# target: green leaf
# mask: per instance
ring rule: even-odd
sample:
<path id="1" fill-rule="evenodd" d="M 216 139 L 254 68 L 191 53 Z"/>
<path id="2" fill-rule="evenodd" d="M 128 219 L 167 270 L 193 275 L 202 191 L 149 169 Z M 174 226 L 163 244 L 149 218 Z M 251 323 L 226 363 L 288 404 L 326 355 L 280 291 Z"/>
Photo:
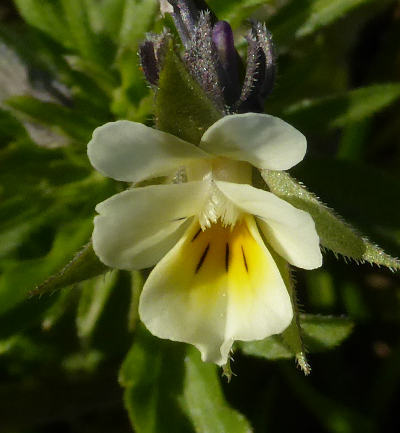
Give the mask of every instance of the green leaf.
<path id="1" fill-rule="evenodd" d="M 94 203 L 90 201 L 102 190 L 102 181 L 94 182 L 90 191 L 90 195 L 85 196 L 86 191 L 84 187 L 87 182 L 85 176 L 88 172 L 87 168 L 78 166 L 69 161 L 63 149 L 45 149 L 28 142 L 19 141 L 0 151 L 0 258 L 17 259 L 31 258 L 42 256 L 49 250 L 54 232 L 70 221 L 72 216 L 76 218 L 86 217 L 93 214 Z"/>
<path id="2" fill-rule="evenodd" d="M 159 85 L 159 89 L 156 94 L 156 122 L 158 129 L 168 132 L 192 143 L 197 144 L 206 129 L 223 116 L 214 106 L 210 99 L 206 96 L 198 84 L 193 79 L 186 70 L 174 49 L 170 46 L 167 52 L 163 68 L 160 74 Z"/>
<path id="3" fill-rule="evenodd" d="M 233 0 L 229 1 L 223 0 L 214 0 L 207 2 L 212 10 L 217 15 L 219 19 L 223 20 L 228 21 L 233 28 L 237 28 L 246 18 L 250 18 L 251 14 L 259 7 L 266 4 L 266 0 Z"/>
<path id="4" fill-rule="evenodd" d="M 116 66 L 121 74 L 121 87 L 114 92 L 114 97 L 112 107 L 113 112 L 119 117 L 128 118 L 135 121 L 146 121 L 151 115 L 151 109 L 143 116 L 140 115 L 141 108 L 140 105 L 146 95 L 148 95 L 149 91 L 142 72 L 140 66 L 139 58 L 137 54 L 139 45 L 145 38 L 145 33 L 152 30 L 155 20 L 159 13 L 159 2 L 156 0 L 127 0 L 121 18 L 118 41 L 120 47 L 116 61 Z"/>
<path id="5" fill-rule="evenodd" d="M 119 78 L 112 69 L 106 68 L 102 65 L 76 55 L 69 55 L 64 57 L 68 64 L 73 70 L 85 75 L 90 78 L 92 82 L 96 84 L 99 88 L 92 91 L 92 96 L 98 96 L 98 89 L 102 90 L 107 97 L 111 99 L 116 88 L 119 84 Z M 100 118 L 98 123 L 101 123 Z M 109 102 L 107 99 L 107 106 Z"/>
<path id="6" fill-rule="evenodd" d="M 9 112 L 0 108 L 0 148 L 10 141 L 15 139 L 17 137 L 23 137 L 27 135 L 22 124 Z"/>
<path id="7" fill-rule="evenodd" d="M 91 24 L 91 27 L 97 31 L 105 33 L 115 40 L 117 43 L 122 20 L 124 8 L 127 1 L 123 0 L 103 0 L 100 2 L 97 0 L 86 0 L 87 9 Z"/>
<path id="8" fill-rule="evenodd" d="M 135 330 L 139 320 L 139 316 L 138 309 L 140 296 L 143 288 L 144 282 L 144 277 L 142 272 L 138 271 L 134 271 L 130 274 L 132 275 L 131 286 L 131 295 L 129 311 L 128 320 L 128 328 L 131 332 Z"/>
<path id="9" fill-rule="evenodd" d="M 92 229 L 92 219 L 88 220 L 76 220 L 65 226 L 57 233 L 50 251 L 46 256 L 42 258 L 4 264 L 2 269 L 3 273 L 0 279 L 0 314 L 3 314 L 27 298 L 34 285 L 38 283 L 65 263 L 72 255 L 88 238 Z"/>
<path id="10" fill-rule="evenodd" d="M 15 3 L 22 17 L 31 25 L 44 32 L 65 46 L 73 47 L 73 40 L 70 35 L 68 27 L 66 24 L 64 14 L 60 13 L 61 7 L 60 0 L 15 0 Z"/>
<path id="11" fill-rule="evenodd" d="M 253 431 L 250 425 L 244 416 L 229 406 L 223 394 L 217 368 L 214 364 L 201 362 L 199 351 L 190 346 L 185 361 L 185 374 L 183 395 L 181 399 L 183 407 L 191 420 L 197 433 L 250 433 Z"/>
<path id="12" fill-rule="evenodd" d="M 107 275 L 90 280 L 83 284 L 82 291 L 78 307 L 77 317 L 76 319 L 78 335 L 81 339 L 88 340 L 92 335 L 100 317 L 115 285 L 117 277 L 117 272 L 109 272 Z"/>
<path id="13" fill-rule="evenodd" d="M 180 406 L 178 399 L 182 392 L 184 368 L 185 345 L 155 338 L 140 326 L 136 332 L 134 342 L 120 370 L 119 381 L 125 389 L 124 396 L 124 402 L 135 432 L 140 433 L 187 433 L 194 432 Z"/>
<path id="14" fill-rule="evenodd" d="M 91 242 L 89 242 L 77 253 L 75 255 L 69 263 L 56 274 L 50 277 L 34 289 L 31 293 L 32 295 L 36 295 L 54 291 L 68 286 L 91 278 L 104 273 L 110 269 L 98 259 L 95 253 Z"/>
<path id="15" fill-rule="evenodd" d="M 354 324 L 350 319 L 343 317 L 339 317 L 315 315 L 302 315 L 300 320 L 304 335 L 305 346 L 306 346 L 309 352 L 314 353 L 325 351 L 333 348 L 341 344 L 352 332 Z"/>
<path id="16" fill-rule="evenodd" d="M 372 1 L 370 0 L 292 0 L 285 6 L 281 8 L 275 16 L 269 21 L 269 26 L 277 42 L 282 45 L 290 43 L 294 39 L 298 39 L 310 35 L 319 29 L 324 27 L 332 23 L 340 18 L 353 9 Z"/>
<path id="17" fill-rule="evenodd" d="M 300 324 L 305 346 L 310 353 L 315 353 L 329 350 L 341 344 L 350 334 L 353 328 L 353 324 L 348 318 L 340 317 L 325 316 L 302 314 L 300 316 Z M 289 345 L 282 336 L 278 335 L 260 341 L 246 342 L 239 343 L 240 349 L 246 354 L 264 358 L 272 360 L 279 359 L 291 358 L 295 357 L 295 352 Z"/>
<path id="18" fill-rule="evenodd" d="M 145 33 L 147 32 L 155 20 L 156 15 L 159 13 L 159 0 L 127 0 L 124 7 L 119 36 L 119 42 L 121 47 L 132 47 L 133 50 L 137 49 L 139 44 L 144 38 Z"/>
<path id="19" fill-rule="evenodd" d="M 90 139 L 93 129 L 98 126 L 98 120 L 92 117 L 86 112 L 81 112 L 77 110 L 73 110 L 69 108 L 59 104 L 48 102 L 44 102 L 29 96 L 14 96 L 6 100 L 7 105 L 20 113 L 45 125 L 47 125 L 51 128 L 61 132 L 77 140 L 85 143 Z"/>
<path id="20" fill-rule="evenodd" d="M 133 344 L 121 368 L 119 379 L 122 386 L 126 388 L 124 399 L 132 424 L 137 433 L 165 433 L 176 432 L 188 433 L 192 432 L 203 433 L 248 433 L 252 431 L 248 423 L 243 416 L 229 407 L 223 395 L 216 365 L 203 363 L 197 350 L 181 343 L 174 343 L 153 337 L 142 327 L 138 327 Z"/>
<path id="21" fill-rule="evenodd" d="M 131 343 L 131 336 L 128 329 L 129 319 L 129 312 L 131 296 L 131 276 L 130 272 L 114 271 L 113 272 L 82 284 L 82 292 L 78 307 L 77 324 L 78 334 L 81 340 L 83 347 L 96 349 L 104 354 L 104 356 L 110 359 L 124 356 Z"/>
<path id="22" fill-rule="evenodd" d="M 93 62 L 103 64 L 104 62 L 103 56 L 100 50 L 100 46 L 99 41 L 94 33 L 91 29 L 86 7 L 86 2 L 81 0 L 61 0 L 61 3 L 59 13 L 63 13 L 69 30 L 70 36 L 73 41 L 74 47 L 85 59 L 93 61 Z"/>
<path id="23" fill-rule="evenodd" d="M 23 302 L 16 303 L 8 309 L 0 314 L 0 338 L 7 338 L 17 333 L 20 333 L 29 328 L 35 325 L 41 325 L 46 316 L 47 312 L 53 308 L 58 302 L 60 298 L 59 294 L 52 296 L 48 296 L 42 299 L 34 298 L 27 299 Z"/>
<path id="24" fill-rule="evenodd" d="M 284 117 L 288 122 L 311 131 L 322 130 L 329 128 L 340 128 L 367 118 L 382 110 L 400 98 L 400 83 L 387 83 L 385 84 L 378 84 L 361 88 L 340 94 L 313 100 L 306 100 L 288 107 L 283 113 Z M 318 119 L 317 123 L 314 119 Z"/>
<path id="25" fill-rule="evenodd" d="M 392 269 L 400 269 L 400 262 L 386 253 L 367 239 L 358 234 L 350 225 L 346 223 L 331 210 L 318 200 L 316 196 L 308 191 L 304 186 L 292 178 L 288 173 L 284 172 L 266 170 L 262 170 L 262 176 L 272 192 L 296 207 L 306 211 L 313 217 L 320 240 L 321 245 L 326 248 L 332 250 L 335 254 L 339 254 L 353 259 L 359 262 L 368 262 L 386 266 Z M 324 176 L 337 188 L 331 177 L 327 177 L 325 172 Z M 343 196 L 343 189 L 336 189 Z M 343 173 L 339 171 L 337 175 L 342 177 Z"/>
<path id="26" fill-rule="evenodd" d="M 9 198 L 15 198 L 16 195 L 25 195 L 29 196 L 33 191 L 41 191 L 45 190 L 47 196 L 49 196 L 49 191 L 56 187 L 80 180 L 92 172 L 79 161 L 70 161 L 67 149 L 50 149 L 41 147 L 27 140 L 20 140 L 0 150 L 0 162 L 1 166 L 0 175 L 0 184 L 8 187 L 0 191 L 2 199 Z M 17 177 L 19 182 L 14 182 Z"/>
<path id="27" fill-rule="evenodd" d="M 60 291 L 57 297 L 57 299 L 45 313 L 42 320 L 42 330 L 48 331 L 52 329 L 60 322 L 67 312 L 68 312 L 75 307 L 77 296 L 76 290 L 75 292 L 71 286 L 71 288 Z"/>

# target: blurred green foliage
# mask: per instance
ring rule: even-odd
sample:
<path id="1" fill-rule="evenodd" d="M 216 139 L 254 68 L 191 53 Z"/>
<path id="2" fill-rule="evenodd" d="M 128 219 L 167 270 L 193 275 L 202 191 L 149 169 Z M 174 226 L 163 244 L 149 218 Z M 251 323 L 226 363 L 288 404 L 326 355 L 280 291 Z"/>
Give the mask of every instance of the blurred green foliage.
<path id="1" fill-rule="evenodd" d="M 0 388 L 0 430 L 5 433 L 88 432 L 196 432 L 201 433 L 286 431 L 347 433 L 399 431 L 397 409 L 400 392 L 400 297 L 398 276 L 386 270 L 344 261 L 327 252 L 323 269 L 296 274 L 299 303 L 308 314 L 300 316 L 313 373 L 306 378 L 295 368 L 290 338 L 274 337 L 264 341 L 237 345 L 231 367 L 235 375 L 229 385 L 215 366 L 201 363 L 197 352 L 186 345 L 157 340 L 137 323 L 137 303 L 143 276 L 115 271 L 98 276 L 104 270 L 94 258 L 89 243 L 95 204 L 125 187 L 99 175 L 88 165 L 85 148 L 95 127 L 120 117 L 152 125 L 155 112 L 161 129 L 173 128 L 163 116 L 168 109 L 192 123 L 189 97 L 186 111 L 178 110 L 171 98 L 175 88 L 162 85 L 156 102 L 139 68 L 137 49 L 146 31 L 159 31 L 172 23 L 159 15 L 157 0 L 14 0 L 0 4 Z M 266 21 L 276 40 L 279 71 L 276 87 L 265 108 L 268 113 L 278 115 L 302 131 L 308 137 L 309 149 L 306 160 L 290 172 L 336 212 L 394 257 L 400 256 L 399 188 L 400 176 L 400 4 L 394 0 L 243 0 L 215 0 L 208 3 L 221 19 L 228 19 L 234 27 L 238 50 L 245 57 L 246 47 L 243 36 L 251 17 Z M 162 80 L 173 84 L 172 76 L 188 77 L 171 55 Z M 53 274 L 58 275 L 41 286 L 42 297 L 29 296 L 33 289 Z M 216 120 L 205 100 L 203 124 Z M 79 283 L 81 276 L 95 277 Z M 74 257 L 73 265 L 60 271 Z"/>

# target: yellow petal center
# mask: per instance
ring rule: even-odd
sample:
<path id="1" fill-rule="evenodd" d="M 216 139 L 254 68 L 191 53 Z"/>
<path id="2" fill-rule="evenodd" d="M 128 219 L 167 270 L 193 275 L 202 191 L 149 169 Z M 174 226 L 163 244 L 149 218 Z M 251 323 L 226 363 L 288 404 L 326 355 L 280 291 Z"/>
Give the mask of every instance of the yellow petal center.
<path id="1" fill-rule="evenodd" d="M 265 251 L 256 240 L 251 232 L 251 228 L 257 230 L 253 217 L 248 215 L 236 223 L 234 227 L 225 227 L 219 222 L 213 224 L 203 232 L 198 224 L 193 224 L 186 238 L 185 244 L 181 251 L 181 270 L 191 282 L 189 286 L 193 291 L 197 292 L 198 301 L 210 302 L 211 299 L 219 295 L 225 296 L 229 289 L 229 294 L 237 299 L 251 296 L 260 284 L 265 283 L 265 274 L 267 274 L 270 263 L 265 256 Z"/>

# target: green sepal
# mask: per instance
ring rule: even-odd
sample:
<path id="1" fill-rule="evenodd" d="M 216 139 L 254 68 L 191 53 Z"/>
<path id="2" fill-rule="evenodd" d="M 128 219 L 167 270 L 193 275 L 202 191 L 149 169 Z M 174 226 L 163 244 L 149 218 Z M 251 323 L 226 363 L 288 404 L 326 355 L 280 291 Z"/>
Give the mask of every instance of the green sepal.
<path id="1" fill-rule="evenodd" d="M 355 229 L 345 222 L 329 208 L 319 201 L 315 195 L 307 190 L 304 186 L 292 178 L 288 173 L 280 171 L 262 170 L 261 174 L 268 186 L 271 192 L 290 203 L 294 206 L 307 212 L 313 217 L 320 240 L 321 245 L 337 254 L 353 259 L 357 262 L 367 262 L 379 265 L 383 265 L 393 270 L 400 269 L 400 261 L 385 253 L 382 249 L 375 245 L 366 238 L 357 233 Z"/>
<path id="2" fill-rule="evenodd" d="M 295 357 L 297 363 L 305 375 L 309 375 L 311 371 L 311 368 L 307 360 L 305 348 L 303 342 L 303 337 L 302 328 L 300 322 L 296 291 L 295 290 L 295 284 L 289 264 L 270 248 L 271 253 L 284 281 L 291 300 L 293 312 L 293 318 L 291 323 L 287 329 L 281 334 L 281 338 L 284 344 L 288 347 L 290 351 Z"/>
<path id="3" fill-rule="evenodd" d="M 80 282 L 104 273 L 111 270 L 98 259 L 93 249 L 92 243 L 90 242 L 85 245 L 62 270 L 50 277 L 31 292 L 31 295 L 38 295 L 57 290 Z"/>
<path id="4" fill-rule="evenodd" d="M 299 322 L 301 326 L 304 345 L 309 353 L 316 353 L 326 351 L 332 349 L 337 346 L 349 336 L 353 328 L 353 323 L 350 319 L 343 317 L 326 316 L 303 314 L 299 314 Z M 287 339 L 282 335 L 276 335 L 260 341 L 246 342 L 239 343 L 239 347 L 245 354 L 264 358 L 272 360 L 292 358 L 296 356 Z"/>
<path id="5" fill-rule="evenodd" d="M 171 41 L 165 56 L 163 67 L 159 79 L 159 88 L 156 94 L 156 103 L 155 107 L 156 121 L 156 125 L 158 129 L 172 134 L 194 144 L 198 144 L 205 130 L 223 116 L 223 113 L 216 109 L 212 102 L 205 94 L 198 83 L 191 77 L 175 50 Z"/>

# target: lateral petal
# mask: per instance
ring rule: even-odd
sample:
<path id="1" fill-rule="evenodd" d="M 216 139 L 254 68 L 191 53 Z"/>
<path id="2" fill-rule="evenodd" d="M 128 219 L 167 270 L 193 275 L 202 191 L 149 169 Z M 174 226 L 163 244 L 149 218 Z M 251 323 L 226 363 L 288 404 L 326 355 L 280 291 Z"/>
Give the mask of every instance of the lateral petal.
<path id="1" fill-rule="evenodd" d="M 218 181 L 216 183 L 221 192 L 238 207 L 244 211 L 254 215 L 259 222 L 260 227 L 267 241 L 275 250 L 280 255 L 293 265 L 305 269 L 313 269 L 322 266 L 322 257 L 319 245 L 319 237 L 316 231 L 314 222 L 312 218 L 308 213 L 296 208 L 287 202 L 279 198 L 272 193 L 243 184 L 235 184 L 227 182 Z"/>
<path id="2" fill-rule="evenodd" d="M 292 305 L 283 280 L 275 263 L 259 235 L 254 220 L 250 215 L 238 222 L 232 230 L 218 223 L 203 232 L 196 220 L 176 245 L 159 263 L 150 274 L 144 286 L 139 305 L 139 313 L 142 321 L 155 336 L 188 343 L 195 345 L 201 353 L 203 361 L 213 362 L 223 366 L 227 361 L 232 344 L 235 339 L 249 340 L 262 339 L 274 334 L 282 332 L 290 323 L 292 318 Z"/>
<path id="3" fill-rule="evenodd" d="M 151 128 L 139 123 L 125 120 L 105 124 L 94 131 L 92 139 L 88 145 L 88 156 L 92 165 L 104 175 L 121 181 L 136 182 L 146 179 L 170 174 L 179 167 L 186 165 L 198 159 L 206 159 L 210 156 L 194 145 L 165 132 Z"/>
<path id="4" fill-rule="evenodd" d="M 307 144 L 304 135 L 286 122 L 276 117 L 270 115 L 257 113 L 246 113 L 226 116 L 214 123 L 204 134 L 201 140 L 200 147 L 207 152 L 225 157 L 248 162 L 259 168 L 274 170 L 287 170 L 301 161 L 305 156 Z"/>
<path id="5" fill-rule="evenodd" d="M 129 270 L 140 269 L 150 267 L 157 263 L 178 240 L 183 233 L 186 219 L 197 213 L 208 190 L 206 182 L 191 182 L 181 184 L 155 185 L 127 190 L 111 197 L 96 206 L 96 211 L 100 214 L 94 218 L 93 244 L 94 250 L 103 263 L 111 267 Z"/>

